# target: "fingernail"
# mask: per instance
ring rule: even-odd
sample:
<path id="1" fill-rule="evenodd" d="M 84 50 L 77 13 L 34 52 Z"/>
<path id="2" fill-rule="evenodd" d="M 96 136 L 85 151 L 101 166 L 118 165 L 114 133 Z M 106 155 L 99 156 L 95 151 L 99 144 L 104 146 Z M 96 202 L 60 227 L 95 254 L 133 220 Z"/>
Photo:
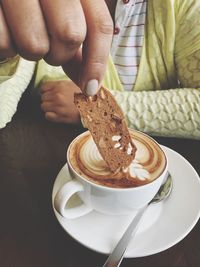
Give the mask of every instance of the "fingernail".
<path id="1" fill-rule="evenodd" d="M 92 96 L 96 94 L 98 90 L 99 85 L 97 80 L 95 79 L 89 81 L 88 82 L 85 88 L 85 91 L 88 96 Z"/>

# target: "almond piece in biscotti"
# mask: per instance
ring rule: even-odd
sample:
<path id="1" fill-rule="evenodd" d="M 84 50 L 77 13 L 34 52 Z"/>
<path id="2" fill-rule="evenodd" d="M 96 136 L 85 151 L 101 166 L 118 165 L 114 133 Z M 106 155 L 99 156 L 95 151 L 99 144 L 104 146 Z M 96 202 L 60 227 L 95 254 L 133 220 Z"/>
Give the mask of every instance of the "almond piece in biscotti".
<path id="1" fill-rule="evenodd" d="M 94 97 L 88 97 L 81 93 L 75 94 L 74 99 L 75 104 L 79 111 L 83 122 L 84 126 L 88 128 L 101 155 L 107 164 L 111 171 L 115 172 L 120 169 L 123 169 L 129 166 L 135 156 L 136 148 L 131 139 L 125 119 L 123 113 L 121 109 L 118 105 L 112 94 L 106 89 L 102 87 Z"/>

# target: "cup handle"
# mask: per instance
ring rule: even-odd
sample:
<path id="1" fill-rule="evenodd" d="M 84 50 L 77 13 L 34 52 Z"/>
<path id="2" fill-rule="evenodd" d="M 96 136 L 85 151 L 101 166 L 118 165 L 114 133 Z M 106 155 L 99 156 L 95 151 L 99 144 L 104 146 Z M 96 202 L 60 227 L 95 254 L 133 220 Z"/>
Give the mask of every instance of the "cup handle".
<path id="1" fill-rule="evenodd" d="M 90 207 L 83 203 L 78 206 L 69 208 L 67 208 L 67 204 L 71 197 L 78 192 L 84 191 L 83 185 L 77 181 L 76 180 L 72 180 L 68 182 L 61 187 L 56 194 L 54 200 L 54 206 L 57 212 L 62 216 L 68 219 L 71 219 L 79 217 L 85 215 L 90 212 L 92 211 L 92 207 Z"/>

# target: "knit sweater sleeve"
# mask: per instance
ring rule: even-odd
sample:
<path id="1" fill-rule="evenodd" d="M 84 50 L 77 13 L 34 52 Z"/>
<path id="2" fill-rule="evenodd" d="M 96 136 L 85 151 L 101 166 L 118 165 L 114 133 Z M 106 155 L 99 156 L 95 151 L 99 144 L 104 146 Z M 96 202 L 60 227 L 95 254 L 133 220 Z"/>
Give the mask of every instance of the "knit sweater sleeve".
<path id="1" fill-rule="evenodd" d="M 7 59 L 2 61 L 0 59 L 0 83 L 4 82 L 4 81 L 8 80 L 14 76 L 17 70 L 17 68 L 19 64 L 20 58 L 19 56 L 15 56 L 15 57 Z"/>
<path id="2" fill-rule="evenodd" d="M 200 90 L 196 89 L 183 88 L 181 89 L 177 89 L 153 91 L 125 92 L 112 91 L 112 92 L 127 118 L 127 122 L 129 127 L 157 136 L 179 137 L 184 138 L 200 139 L 200 106 L 199 102 L 200 98 Z"/>
<path id="3" fill-rule="evenodd" d="M 1 83 L 0 81 L 0 129 L 5 127 L 11 120 L 17 109 L 18 104 L 21 97 L 23 93 L 26 89 L 32 78 L 35 68 L 35 62 L 26 60 L 21 58 L 18 62 L 16 70 L 13 66 L 14 75 L 10 76 L 11 72 L 8 71 L 9 76 L 6 76 L 10 78 Z M 0 71 L 0 78 L 2 73 Z"/>

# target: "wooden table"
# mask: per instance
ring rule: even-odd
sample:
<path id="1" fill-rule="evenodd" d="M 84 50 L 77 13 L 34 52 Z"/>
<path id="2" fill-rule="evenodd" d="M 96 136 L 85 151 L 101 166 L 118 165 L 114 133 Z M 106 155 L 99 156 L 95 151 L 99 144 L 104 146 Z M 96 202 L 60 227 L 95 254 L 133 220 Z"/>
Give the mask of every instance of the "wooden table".
<path id="1" fill-rule="evenodd" d="M 84 130 L 80 127 L 74 127 L 60 124 L 50 123 L 45 120 L 35 105 L 31 105 L 26 101 L 22 100 L 19 110 L 9 125 L 0 131 L 0 246 L 0 267 L 57 267 L 102 266 L 107 257 L 94 252 L 84 247 L 68 236 L 58 223 L 51 206 L 51 197 L 53 184 L 56 176 L 66 160 L 66 149 L 72 139 Z M 200 242 L 200 221 L 189 235 L 179 243 L 171 248 L 161 253 L 155 255 L 142 258 L 130 259 L 124 259 L 121 267 L 196 267 L 200 266 L 200 254 L 199 250 Z M 160 143 L 169 147 L 175 150 L 181 154 L 192 164 L 200 175 L 199 153 L 200 149 L 200 142 L 193 140 L 183 140 L 172 138 L 156 138 Z"/>

